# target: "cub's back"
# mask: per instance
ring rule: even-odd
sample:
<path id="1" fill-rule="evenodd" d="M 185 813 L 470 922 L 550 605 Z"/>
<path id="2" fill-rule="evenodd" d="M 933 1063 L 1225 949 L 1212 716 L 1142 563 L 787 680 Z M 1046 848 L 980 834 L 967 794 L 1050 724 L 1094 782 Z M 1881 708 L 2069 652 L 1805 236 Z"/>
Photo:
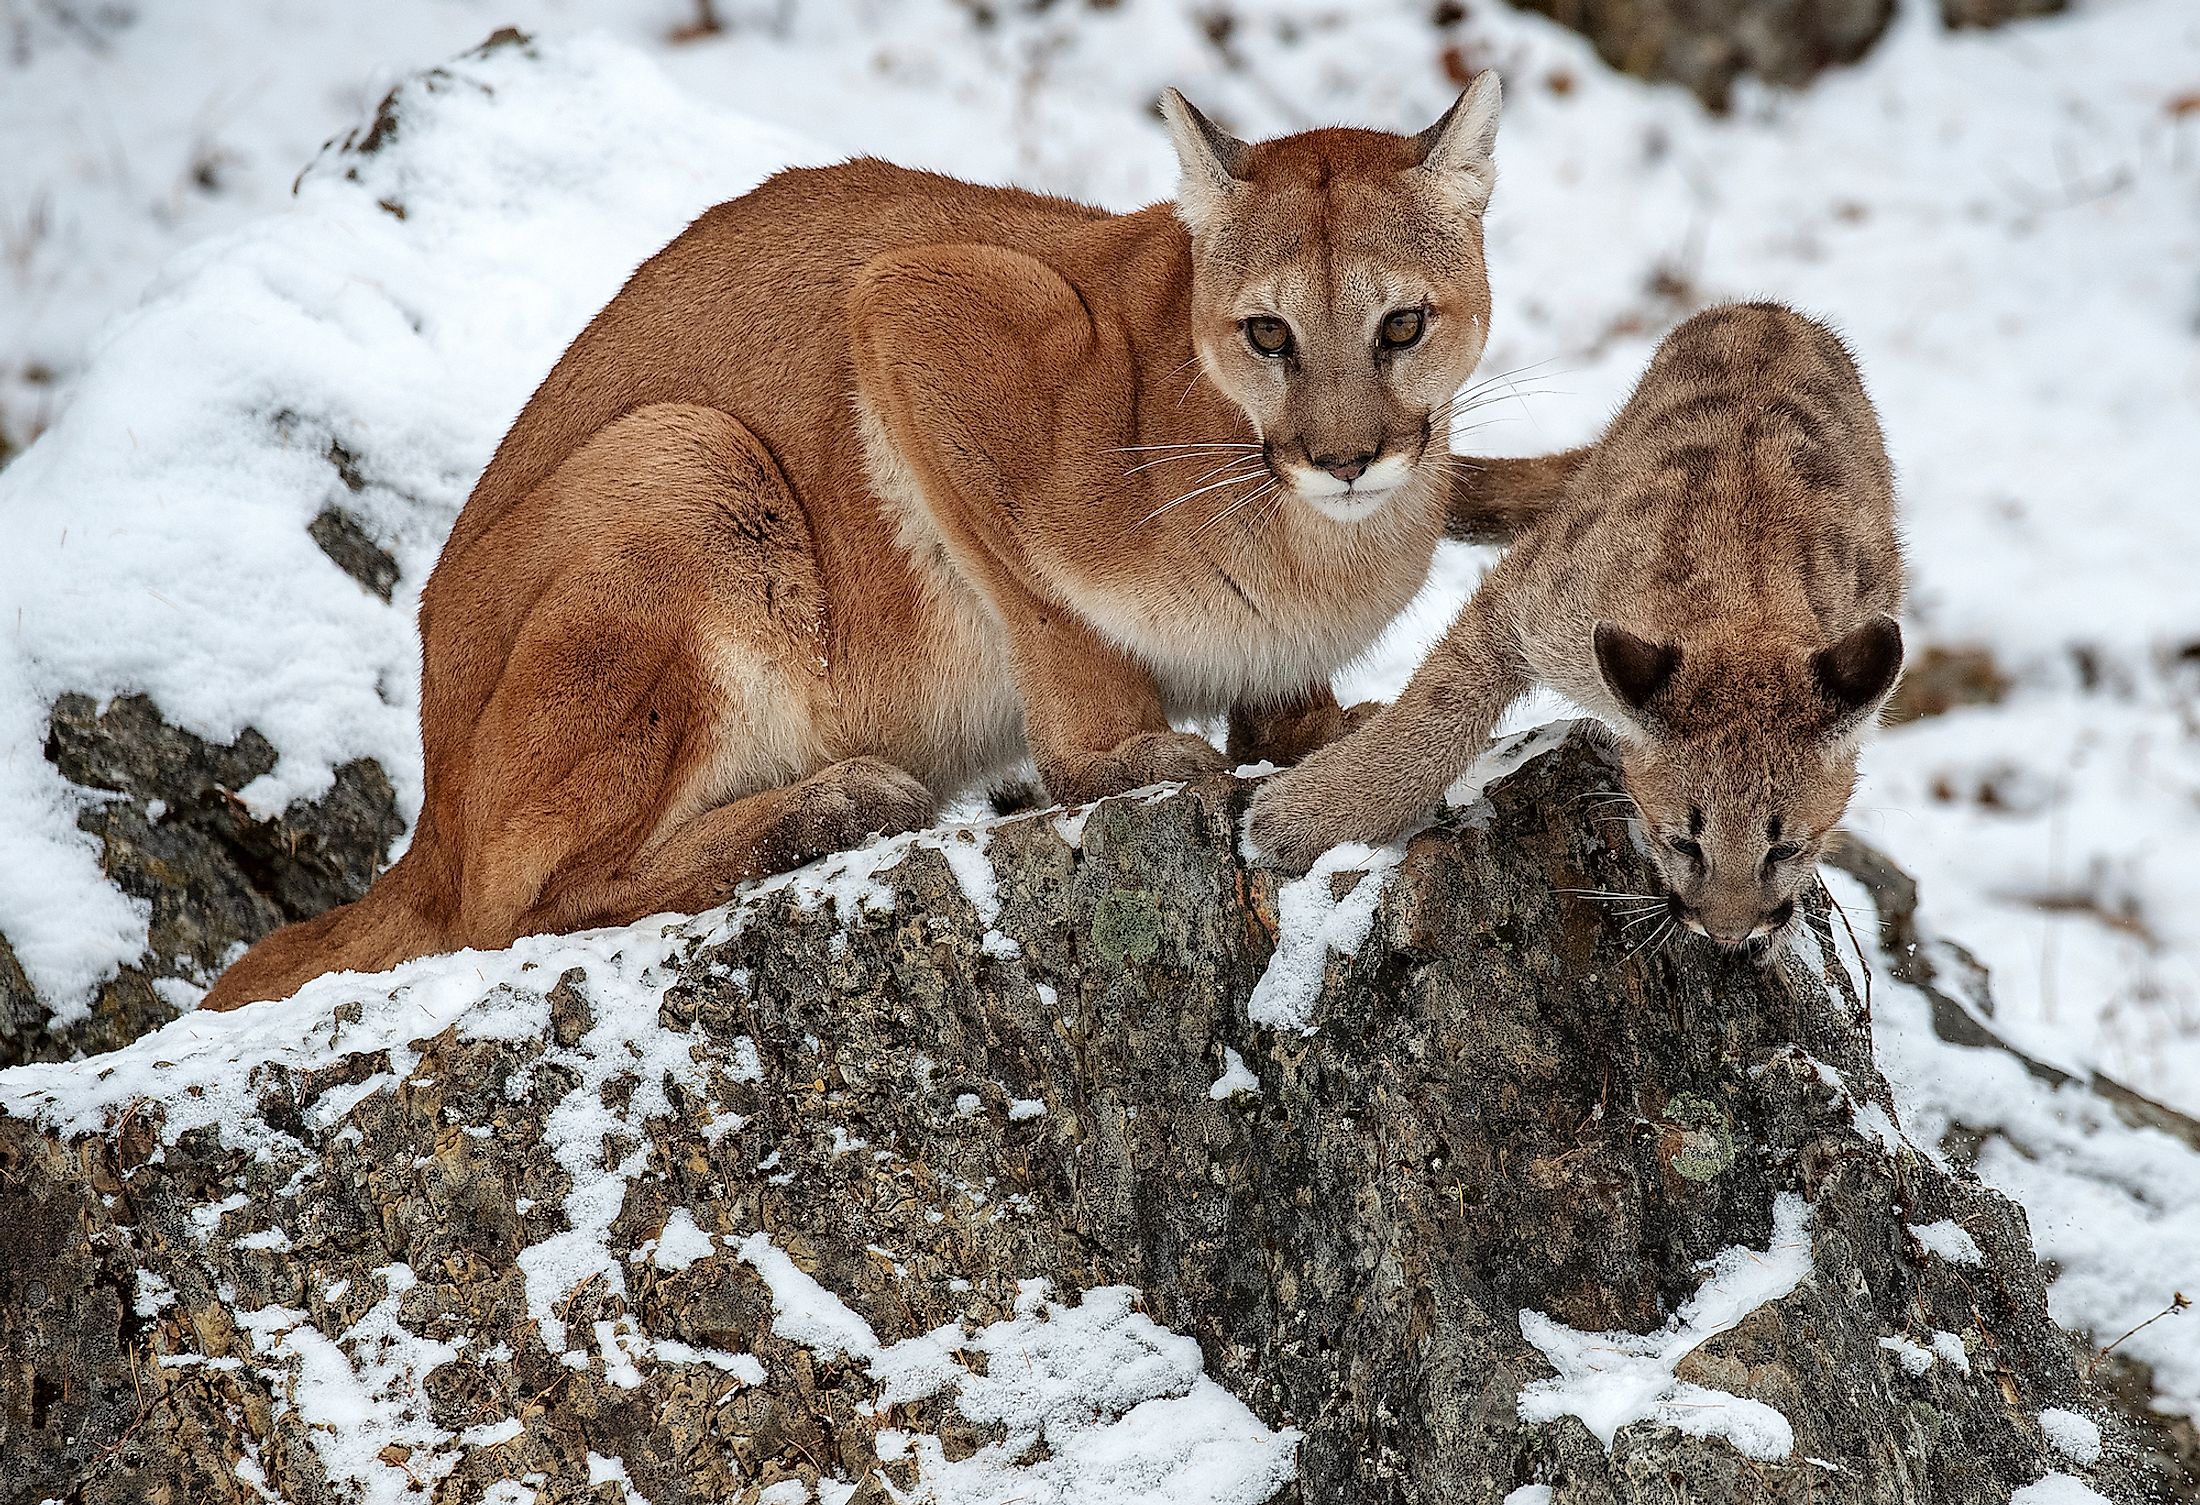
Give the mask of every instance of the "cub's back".
<path id="1" fill-rule="evenodd" d="M 1829 642 L 1876 613 L 1898 610 L 1903 586 L 1891 470 L 1879 424 L 1849 351 L 1829 328 L 1779 304 L 1726 305 L 1691 317 L 1665 339 L 1640 382 L 1570 486 L 1565 502 L 1523 539 L 1518 552 L 1528 596 L 1554 605 L 1542 624 L 1527 623 L 1528 649 L 1579 656 L 1596 621 L 1608 620 L 1655 641 L 1680 642 L 1746 629 L 1769 639 Z"/>

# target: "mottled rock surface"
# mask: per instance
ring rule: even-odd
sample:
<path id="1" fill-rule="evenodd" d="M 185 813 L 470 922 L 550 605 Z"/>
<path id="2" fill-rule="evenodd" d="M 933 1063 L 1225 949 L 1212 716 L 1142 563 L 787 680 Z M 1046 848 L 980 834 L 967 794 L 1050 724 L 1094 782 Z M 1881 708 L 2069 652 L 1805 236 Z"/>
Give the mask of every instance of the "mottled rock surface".
<path id="1" fill-rule="evenodd" d="M 127 893 L 150 906 L 146 954 L 101 985 L 88 1011 L 61 1010 L 37 994 L 4 935 L 0 935 L 0 1067 L 110 1050 L 170 1020 L 211 982 L 234 951 L 288 921 L 310 917 L 362 894 L 404 826 L 386 775 L 371 759 L 345 763 L 323 797 L 293 803 L 274 819 L 255 819 L 236 793 L 275 765 L 276 750 L 250 728 L 224 747 L 167 724 L 149 698 L 124 695 L 102 708 L 86 695 L 61 696 L 51 716 L 45 756 L 89 797 L 77 825 L 100 842 L 104 871 Z"/>
<path id="2" fill-rule="evenodd" d="M 1127 1284 L 1150 1322 L 1196 1338 L 1208 1374 L 1270 1427 L 1302 1433 L 1288 1501 L 1484 1502 L 1541 1482 L 1558 1502 L 1906 1501 L 1994 1505 L 2056 1467 L 2037 1418 L 2049 1406 L 2100 1415 L 2109 1441 L 2093 1487 L 2136 1500 L 2120 1426 L 2082 1384 L 2068 1337 L 2051 1323 L 2019 1209 L 1904 1142 L 1821 912 L 1795 960 L 1771 969 L 1692 945 L 1652 946 L 1577 889 L 1642 891 L 1650 876 L 1620 827 L 1585 815 L 1611 769 L 1579 736 L 1419 838 L 1387 876 L 1364 944 L 1328 955 L 1306 1029 L 1256 1025 L 1247 1009 L 1274 951 L 1280 892 L 1234 849 L 1245 788 L 1228 780 L 854 854 L 658 938 L 649 927 L 400 973 L 397 989 L 327 981 L 293 1002 L 178 1026 L 104 1062 L 18 1070 L 0 1084 L 0 1442 L 14 1499 L 76 1502 L 383 1499 L 624 1499 L 607 1459 L 648 1502 L 752 1500 L 790 1479 L 868 1503 L 1018 1450 L 1003 1470 L 1066 1467 L 1072 1420 L 1028 1438 L 968 1402 L 994 1350 L 962 1350 L 950 1377 L 905 1384 L 876 1352 L 942 1328 L 1007 1332 L 1038 1277 L 1070 1311 L 1080 1293 Z M 1684 1329 L 1694 1297 L 1780 1261 L 1776 1224 L 1801 1217 L 1802 1265 L 1673 1362 L 1669 1416 L 1778 1413 L 1791 1451 L 1637 1420 L 1604 1445 L 1577 1417 L 1522 1421 L 1521 1392 L 1554 1372 L 1523 1334 L 1524 1311 L 1586 1334 Z M 869 1329 L 837 1344 L 788 1314 L 776 1249 Z M 1979 1259 L 1950 1259 L 1914 1229 L 1955 1224 Z M 1323 876 L 1315 908 L 1350 906 L 1354 876 Z"/>

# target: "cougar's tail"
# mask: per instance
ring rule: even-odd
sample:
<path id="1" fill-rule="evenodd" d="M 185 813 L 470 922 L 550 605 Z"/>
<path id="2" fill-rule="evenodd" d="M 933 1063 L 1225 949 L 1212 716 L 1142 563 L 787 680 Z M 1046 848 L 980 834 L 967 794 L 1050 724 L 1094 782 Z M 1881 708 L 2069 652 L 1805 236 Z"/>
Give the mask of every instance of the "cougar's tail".
<path id="1" fill-rule="evenodd" d="M 226 1011 L 254 1001 L 287 997 L 313 978 L 335 971 L 380 971 L 409 959 L 445 949 L 445 927 L 435 922 L 422 903 L 422 870 L 428 860 L 416 844 L 358 899 L 314 918 L 285 925 L 261 939 L 220 976 L 199 1007 Z"/>
<path id="2" fill-rule="evenodd" d="M 1533 458 L 1456 457 L 1451 463 L 1452 487 L 1445 532 L 1448 537 L 1466 542 L 1506 543 L 1562 498 L 1569 483 L 1593 448 L 1585 447 Z"/>

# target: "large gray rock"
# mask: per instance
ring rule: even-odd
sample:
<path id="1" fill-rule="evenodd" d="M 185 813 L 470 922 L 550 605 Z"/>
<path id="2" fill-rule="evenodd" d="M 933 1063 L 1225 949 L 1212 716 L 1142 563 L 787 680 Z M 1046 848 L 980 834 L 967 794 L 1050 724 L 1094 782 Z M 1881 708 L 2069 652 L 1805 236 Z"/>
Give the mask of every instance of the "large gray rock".
<path id="1" fill-rule="evenodd" d="M 2091 1485 L 2116 1501 L 2139 1498 L 2120 1424 L 2096 1403 L 2047 1307 L 2020 1210 L 1905 1143 L 1823 915 L 1785 966 L 1655 943 L 1576 889 L 1646 892 L 1651 876 L 1620 825 L 1593 818 L 1612 769 L 1579 735 L 1420 837 L 1388 875 L 1321 874 L 1290 890 L 1241 864 L 1232 833 L 1246 790 L 1230 781 L 994 823 L 982 843 L 948 833 L 848 857 L 658 938 L 649 926 L 411 969 L 392 987 L 328 981 L 292 1002 L 179 1025 L 111 1058 L 0 1077 L 0 1448 L 22 1501 L 345 1499 L 755 1501 L 790 1479 L 869 1503 L 965 1468 L 996 1467 L 1043 1500 L 1122 1405 L 1057 1408 L 1033 1424 L 984 1398 L 1040 1362 L 999 1334 L 1066 1333 L 1132 1285 L 1140 1321 L 1194 1337 L 1207 1373 L 1269 1427 L 1301 1431 L 1289 1501 L 1491 1502 L 1536 1482 L 1560 1505 L 1687 1500 L 1995 1504 L 2058 1468 L 2038 1418 L 2050 1406 L 2097 1414 L 2108 1445 Z M 1638 1406 L 1585 1405 L 1579 1366 L 1635 1373 Z M 911 1340 L 959 1322 L 961 1350 L 910 1381 Z M 1381 896 L 1357 951 L 1303 948 L 1316 926 L 1347 942 L 1375 883 Z M 1062 1303 L 1041 1323 L 1028 1278 Z M 1142 1408 L 1116 1439 L 1161 1431 Z M 1619 1425 L 1608 1447 L 1573 1410 Z"/>

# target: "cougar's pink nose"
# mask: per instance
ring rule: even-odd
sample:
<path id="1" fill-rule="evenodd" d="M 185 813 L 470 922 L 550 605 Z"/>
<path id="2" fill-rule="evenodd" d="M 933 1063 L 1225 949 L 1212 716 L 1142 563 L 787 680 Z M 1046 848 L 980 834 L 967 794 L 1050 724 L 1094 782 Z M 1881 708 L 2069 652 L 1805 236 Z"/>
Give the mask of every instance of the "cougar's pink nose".
<path id="1" fill-rule="evenodd" d="M 1314 464 L 1336 478 L 1349 483 L 1355 480 L 1365 472 L 1376 457 L 1374 453 L 1364 453 L 1347 459 L 1334 456 L 1314 457 Z"/>

